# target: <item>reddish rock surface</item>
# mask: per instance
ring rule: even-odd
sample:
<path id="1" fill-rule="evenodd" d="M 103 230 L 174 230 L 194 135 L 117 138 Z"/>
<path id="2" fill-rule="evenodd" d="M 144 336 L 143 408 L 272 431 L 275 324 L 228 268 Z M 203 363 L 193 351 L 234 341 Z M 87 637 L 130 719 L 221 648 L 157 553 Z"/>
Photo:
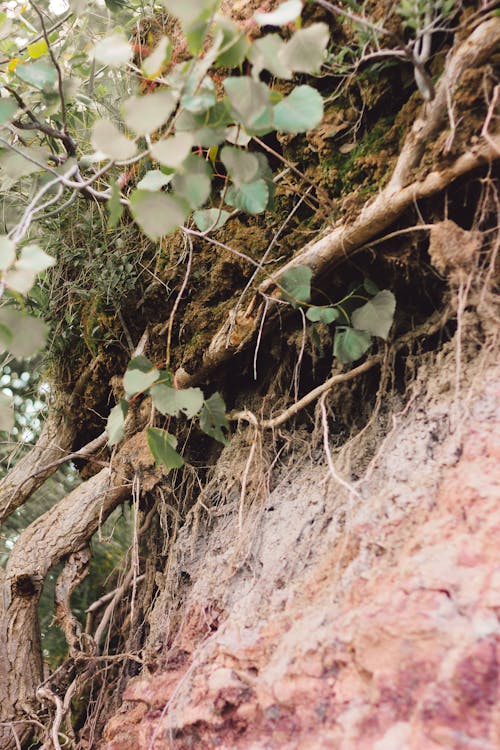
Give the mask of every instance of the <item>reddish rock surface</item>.
<path id="1" fill-rule="evenodd" d="M 238 540 L 237 510 L 211 528 L 210 539 L 201 539 L 193 554 L 183 553 L 182 567 L 192 578 L 178 632 L 162 644 L 165 657 L 160 672 L 135 678 L 125 690 L 123 710 L 108 723 L 102 748 L 107 750 L 186 749 L 261 750 L 490 750 L 500 747 L 500 624 L 499 389 L 492 374 L 460 394 L 460 402 L 442 371 L 430 385 L 422 373 L 414 400 L 389 423 L 388 434 L 354 496 L 326 481 L 324 464 L 307 465 L 283 477 L 259 516 L 252 519 L 252 534 L 244 550 Z M 161 643 L 160 615 L 151 637 Z M 164 608 L 165 633 L 169 614 Z"/>

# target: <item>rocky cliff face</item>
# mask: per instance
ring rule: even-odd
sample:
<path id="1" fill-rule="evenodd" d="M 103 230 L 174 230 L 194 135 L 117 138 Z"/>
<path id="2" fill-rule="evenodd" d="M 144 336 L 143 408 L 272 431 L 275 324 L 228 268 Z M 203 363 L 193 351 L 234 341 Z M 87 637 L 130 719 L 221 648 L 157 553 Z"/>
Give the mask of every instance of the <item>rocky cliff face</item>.
<path id="1" fill-rule="evenodd" d="M 488 348 L 456 373 L 456 342 L 452 342 L 438 357 L 421 357 L 416 375 L 404 400 L 391 396 L 350 452 L 351 476 L 362 477 L 349 489 L 334 481 L 320 453 L 283 466 L 265 503 L 245 510 L 243 520 L 238 500 L 219 509 L 210 526 L 192 542 L 191 532 L 183 529 L 176 543 L 177 585 L 159 596 L 151 621 L 149 651 L 158 671 L 134 678 L 125 689 L 123 708 L 108 724 L 102 746 L 105 750 L 217 748 L 231 750 L 428 750 L 444 748 L 492 750 L 500 745 L 499 679 L 500 607 L 499 499 L 498 373 Z"/>

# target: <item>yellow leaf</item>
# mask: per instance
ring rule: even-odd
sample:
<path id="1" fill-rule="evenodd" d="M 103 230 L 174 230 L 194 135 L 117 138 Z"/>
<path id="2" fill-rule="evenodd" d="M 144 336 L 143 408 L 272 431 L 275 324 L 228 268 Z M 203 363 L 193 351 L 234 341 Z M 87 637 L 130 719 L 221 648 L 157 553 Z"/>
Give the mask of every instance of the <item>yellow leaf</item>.
<path id="1" fill-rule="evenodd" d="M 8 71 L 10 72 L 14 72 L 16 68 L 19 63 L 22 63 L 22 59 L 15 57 L 10 60 L 8 66 Z"/>
<path id="2" fill-rule="evenodd" d="M 29 56 L 33 59 L 37 59 L 42 56 L 48 52 L 48 45 L 44 39 L 37 42 L 28 45 L 27 49 Z"/>
<path id="3" fill-rule="evenodd" d="M 216 159 L 219 148 L 218 146 L 213 146 L 209 148 L 208 152 L 208 156 L 213 165 L 214 164 L 215 164 Z"/>

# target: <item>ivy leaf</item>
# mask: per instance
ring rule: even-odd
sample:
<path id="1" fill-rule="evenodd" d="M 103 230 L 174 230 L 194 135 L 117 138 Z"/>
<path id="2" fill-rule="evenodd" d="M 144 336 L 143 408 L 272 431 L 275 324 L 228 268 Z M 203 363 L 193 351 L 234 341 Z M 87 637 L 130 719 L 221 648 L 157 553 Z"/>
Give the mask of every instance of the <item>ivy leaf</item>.
<path id="1" fill-rule="evenodd" d="M 301 0 L 287 0 L 287 2 L 282 3 L 276 10 L 266 13 L 255 13 L 254 18 L 259 26 L 283 26 L 296 20 L 301 15 L 302 9 L 302 4 Z"/>
<path id="2" fill-rule="evenodd" d="M 310 307 L 306 313 L 306 317 L 312 322 L 320 322 L 328 325 L 338 319 L 339 315 L 338 310 L 332 307 Z"/>
<path id="3" fill-rule="evenodd" d="M 146 357 L 142 356 L 135 356 L 129 363 L 123 378 L 123 385 L 128 398 L 132 397 L 137 394 L 145 391 L 159 379 L 160 373 Z"/>
<path id="4" fill-rule="evenodd" d="M 0 126 L 1 126 L 13 118 L 19 107 L 17 103 L 14 99 L 10 97 L 0 98 Z"/>
<path id="5" fill-rule="evenodd" d="M 282 297 L 291 303 L 293 307 L 297 307 L 302 303 L 309 303 L 311 296 L 311 287 L 312 271 L 309 266 L 299 265 L 288 270 L 279 278 L 279 283 L 282 288 Z"/>
<path id="6" fill-rule="evenodd" d="M 221 152 L 221 159 L 230 177 L 237 186 L 242 184 L 251 182 L 257 175 L 259 168 L 259 162 L 255 155 L 237 148 L 229 146 L 225 146 Z"/>
<path id="7" fill-rule="evenodd" d="M 169 470 L 183 467 L 184 462 L 183 457 L 179 455 L 175 449 L 177 446 L 177 440 L 175 436 L 164 430 L 156 428 L 147 428 L 147 439 L 148 445 L 155 461 L 156 465 L 163 465 Z"/>
<path id="8" fill-rule="evenodd" d="M 364 355 L 371 345 L 371 335 L 365 331 L 359 331 L 349 327 L 342 329 L 337 329 L 335 333 L 334 346 L 334 356 L 338 358 L 342 363 L 347 364 L 355 361 Z"/>
<path id="9" fill-rule="evenodd" d="M 161 192 L 152 192 L 148 190 L 135 190 L 130 197 L 130 209 L 133 217 L 143 232 L 154 242 L 164 236 L 172 233 L 182 225 L 189 212 L 189 207 L 185 201 L 175 196 Z"/>
<path id="10" fill-rule="evenodd" d="M 208 198 L 211 191 L 211 180 L 212 172 L 208 163 L 197 155 L 193 154 L 185 159 L 179 172 L 177 172 L 173 179 L 172 185 L 177 194 L 187 202 L 192 209 L 198 209 Z"/>
<path id="11" fill-rule="evenodd" d="M 115 161 L 124 161 L 130 159 L 136 154 L 137 150 L 135 143 L 127 138 L 112 121 L 102 119 L 95 122 L 93 127 L 91 140 L 94 148 L 105 156 Z"/>
<path id="12" fill-rule="evenodd" d="M 313 88 L 307 85 L 302 85 L 295 88 L 288 97 L 285 98 L 274 107 L 274 123 L 276 130 L 286 133 L 300 133 L 305 132 L 314 128 L 321 122 L 323 115 L 323 101 L 321 95 Z"/>
<path id="13" fill-rule="evenodd" d="M 324 23 L 316 23 L 306 28 L 296 31 L 290 40 L 285 44 L 280 53 L 280 59 L 281 63 L 295 72 L 308 73 L 318 73 L 324 60 L 329 39 L 329 31 L 328 26 Z"/>
<path id="14" fill-rule="evenodd" d="M 0 270 L 5 270 L 11 266 L 14 262 L 16 258 L 16 247 L 15 243 L 6 236 L 0 236 Z"/>
<path id="15" fill-rule="evenodd" d="M 165 90 L 160 90 L 151 94 L 143 96 L 132 96 L 125 101 L 122 107 L 122 111 L 125 123 L 128 127 L 138 135 L 143 136 L 150 134 L 159 128 L 169 119 L 177 104 L 177 98 L 171 91 Z"/>
<path id="16" fill-rule="evenodd" d="M 158 384 L 152 387 L 150 391 L 154 406 L 163 414 L 178 417 L 180 412 L 190 419 L 197 415 L 203 405 L 204 399 L 203 392 L 198 388 L 176 389 L 162 384 Z"/>
<path id="17" fill-rule="evenodd" d="M 224 86 L 230 105 L 231 113 L 237 121 L 242 123 L 245 128 L 249 131 L 254 127 L 260 116 L 264 114 L 269 105 L 270 99 L 270 92 L 267 86 L 263 82 L 254 80 L 250 77 L 246 76 L 240 77 L 230 77 L 225 79 Z"/>
<path id="18" fill-rule="evenodd" d="M 116 32 L 101 39 L 93 48 L 91 55 L 96 61 L 102 64 L 117 68 L 127 64 L 132 59 L 132 47 L 124 33 L 120 32 Z"/>
<path id="19" fill-rule="evenodd" d="M 169 63 L 172 52 L 172 44 L 168 36 L 162 36 L 153 51 L 142 63 L 142 70 L 149 79 L 153 79 L 162 72 L 163 67 Z"/>
<path id="20" fill-rule="evenodd" d="M 108 443 L 111 447 L 117 444 L 124 438 L 124 426 L 129 407 L 128 402 L 124 399 L 120 399 L 120 401 L 112 408 L 108 417 L 105 430 L 108 437 Z"/>
<path id="21" fill-rule="evenodd" d="M 181 132 L 162 140 L 158 141 L 151 145 L 150 152 L 152 157 L 161 164 L 171 169 L 177 169 L 190 153 L 194 143 L 194 139 L 192 133 L 186 132 Z"/>
<path id="22" fill-rule="evenodd" d="M 239 185 L 230 185 L 226 194 L 226 203 L 250 214 L 255 215 L 261 213 L 266 209 L 269 199 L 269 189 L 264 179 L 259 179 L 255 181 Z"/>
<path id="23" fill-rule="evenodd" d="M 396 303 L 394 295 L 390 290 L 382 290 L 374 298 L 361 307 L 357 309 L 352 313 L 351 318 L 353 326 L 358 330 L 365 331 L 372 335 L 381 337 L 382 339 L 386 340 L 393 322 Z"/>
<path id="24" fill-rule="evenodd" d="M 57 71 L 51 63 L 40 61 L 17 65 L 15 72 L 16 76 L 29 85 L 46 92 L 53 90 L 57 81 Z"/>
<path id="25" fill-rule="evenodd" d="M 14 425 L 13 397 L 10 396 L 0 391 L 0 431 L 10 432 Z"/>
<path id="26" fill-rule="evenodd" d="M 167 175 L 159 170 L 149 170 L 137 184 L 137 188 L 141 190 L 158 191 L 163 187 L 170 183 L 174 175 L 173 174 Z"/>
<path id="27" fill-rule="evenodd" d="M 15 357 L 19 359 L 30 357 L 44 346 L 48 330 L 48 326 L 44 322 L 37 318 L 25 314 L 15 309 L 5 307 L 0 309 L 0 326 L 6 327 L 12 334 L 12 340 L 7 346 L 7 342 L 3 342 L 3 349 L 8 351 Z"/>
<path id="28" fill-rule="evenodd" d="M 222 430 L 228 428 L 228 422 L 226 416 L 226 409 L 224 401 L 219 393 L 215 392 L 210 398 L 205 401 L 201 411 L 199 422 L 201 429 L 208 435 L 224 445 L 229 443 Z"/>
<path id="29" fill-rule="evenodd" d="M 195 211 L 193 214 L 193 218 L 199 231 L 204 232 L 210 229 L 214 231 L 222 227 L 231 215 L 228 211 L 213 208 L 211 209 L 207 209 Z"/>
<path id="30" fill-rule="evenodd" d="M 123 213 L 124 207 L 120 202 L 121 194 L 120 188 L 117 180 L 112 182 L 111 191 L 111 196 L 107 204 L 107 208 L 109 216 L 108 225 L 111 229 L 117 226 L 117 225 L 120 220 Z"/>

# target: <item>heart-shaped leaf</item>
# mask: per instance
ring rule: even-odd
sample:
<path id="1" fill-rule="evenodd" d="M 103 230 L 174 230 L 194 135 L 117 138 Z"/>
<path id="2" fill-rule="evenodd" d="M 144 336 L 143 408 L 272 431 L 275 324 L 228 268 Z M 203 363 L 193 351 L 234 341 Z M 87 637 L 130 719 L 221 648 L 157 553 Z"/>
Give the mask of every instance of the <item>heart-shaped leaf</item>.
<path id="1" fill-rule="evenodd" d="M 305 132 L 314 128 L 321 122 L 323 115 L 323 101 L 321 95 L 313 88 L 307 85 L 303 85 L 295 88 L 290 95 L 277 104 L 274 109 L 274 122 L 276 130 L 286 133 L 300 133 Z"/>
<path id="2" fill-rule="evenodd" d="M 282 297 L 296 307 L 303 303 L 309 303 L 311 295 L 311 287 L 312 271 L 310 267 L 303 265 L 298 265 L 285 272 L 279 279 L 279 283 L 282 288 Z"/>
<path id="3" fill-rule="evenodd" d="M 297 20 L 301 14 L 302 10 L 302 4 L 301 0 L 288 0 L 285 2 L 281 3 L 277 9 L 268 13 L 258 12 L 254 14 L 254 18 L 259 26 L 282 26 Z"/>
<path id="4" fill-rule="evenodd" d="M 102 119 L 95 122 L 92 131 L 92 144 L 94 148 L 105 156 L 115 161 L 125 161 L 131 158 L 136 154 L 137 150 L 135 143 L 127 138 L 111 120 Z"/>
<path id="5" fill-rule="evenodd" d="M 16 359 L 30 357 L 44 346 L 48 330 L 48 326 L 44 322 L 37 318 L 25 314 L 15 309 L 8 307 L 0 308 L 0 325 L 8 329 L 12 334 L 12 340 L 8 345 L 3 336 L 3 349 L 9 351 Z"/>
<path id="6" fill-rule="evenodd" d="M 228 428 L 225 403 L 220 394 L 216 391 L 210 398 L 206 400 L 201 411 L 199 423 L 202 430 L 207 434 L 223 444 L 227 445 L 228 441 L 222 430 Z"/>
<path id="7" fill-rule="evenodd" d="M 335 333 L 334 346 L 334 356 L 338 358 L 341 362 L 347 364 L 355 361 L 364 355 L 371 345 L 371 335 L 365 331 L 358 331 L 348 327 L 341 329 L 337 329 Z"/>
<path id="8" fill-rule="evenodd" d="M 205 232 L 210 229 L 213 231 L 222 227 L 226 222 L 230 216 L 229 212 L 221 209 L 221 210 L 213 208 L 214 209 L 207 209 L 195 211 L 193 214 L 193 218 L 197 227 L 201 232 Z"/>
<path id="9" fill-rule="evenodd" d="M 135 190 L 130 197 L 130 209 L 133 217 L 141 229 L 150 239 L 154 241 L 173 232 L 183 224 L 189 212 L 189 207 L 185 201 L 175 196 L 161 192 L 152 192 L 148 190 Z"/>
<path id="10" fill-rule="evenodd" d="M 129 363 L 123 379 L 123 384 L 127 397 L 131 397 L 137 394 L 145 391 L 159 379 L 160 373 L 146 357 L 142 356 L 136 356 Z"/>
<path id="11" fill-rule="evenodd" d="M 390 290 L 382 290 L 374 298 L 361 307 L 357 309 L 352 313 L 351 318 L 354 328 L 367 332 L 375 336 L 378 336 L 386 340 L 393 322 L 396 303 L 394 295 Z"/>
<path id="12" fill-rule="evenodd" d="M 120 32 L 116 32 L 102 39 L 93 47 L 92 56 L 97 62 L 112 67 L 120 67 L 128 63 L 132 57 L 132 47 L 125 35 Z"/>
<path id="13" fill-rule="evenodd" d="M 306 28 L 296 31 L 292 37 L 284 46 L 279 54 L 281 63 L 295 72 L 308 73 L 318 73 L 325 58 L 327 45 L 329 40 L 329 31 L 328 26 L 324 23 L 316 23 Z"/>
<path id="14" fill-rule="evenodd" d="M 125 123 L 128 127 L 138 135 L 144 136 L 152 133 L 164 124 L 169 119 L 177 104 L 177 98 L 171 91 L 165 90 L 160 90 L 151 94 L 144 96 L 132 96 L 125 101 L 122 107 L 122 111 Z"/>
<path id="15" fill-rule="evenodd" d="M 121 399 L 112 409 L 108 417 L 106 427 L 106 433 L 108 437 L 108 443 L 111 447 L 117 444 L 124 438 L 124 426 L 129 407 L 128 403 L 125 399 Z"/>
<path id="16" fill-rule="evenodd" d="M 147 442 L 153 456 L 157 465 L 163 465 L 169 470 L 183 467 L 184 462 L 183 457 L 179 455 L 175 449 L 177 446 L 177 440 L 175 436 L 164 430 L 156 428 L 148 428 L 147 433 Z"/>
<path id="17" fill-rule="evenodd" d="M 320 322 L 328 325 L 338 319 L 339 313 L 337 309 L 332 307 L 312 307 L 307 310 L 306 317 L 312 322 Z"/>
<path id="18" fill-rule="evenodd" d="M 181 411 L 188 418 L 193 418 L 199 412 L 202 407 L 204 400 L 203 392 L 198 388 L 178 389 L 167 386 L 163 384 L 158 384 L 152 387 L 150 391 L 154 406 L 163 414 L 178 417 Z"/>
<path id="19" fill-rule="evenodd" d="M 253 215 L 261 213 L 266 209 L 269 199 L 269 189 L 264 179 L 259 179 L 251 183 L 241 184 L 238 188 L 234 185 L 230 185 L 226 194 L 226 200 L 227 204 Z"/>

